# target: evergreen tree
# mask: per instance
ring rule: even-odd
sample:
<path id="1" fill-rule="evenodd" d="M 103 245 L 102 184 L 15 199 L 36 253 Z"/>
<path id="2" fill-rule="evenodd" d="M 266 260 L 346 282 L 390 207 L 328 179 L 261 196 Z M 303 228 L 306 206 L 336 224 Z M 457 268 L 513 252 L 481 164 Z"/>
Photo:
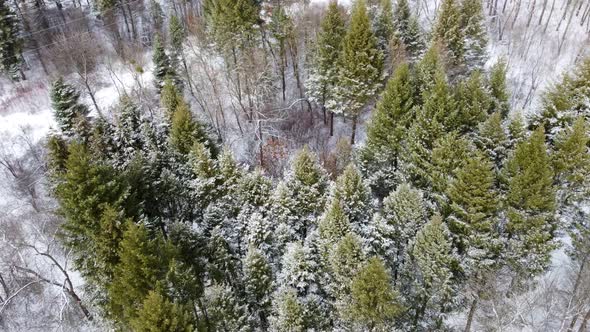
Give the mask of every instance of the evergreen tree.
<path id="1" fill-rule="evenodd" d="M 371 258 L 359 271 L 352 280 L 350 296 L 351 300 L 347 309 L 347 319 L 357 324 L 360 329 L 372 331 L 376 329 L 381 329 L 386 330 L 392 328 L 393 320 L 400 312 L 401 308 L 397 302 L 398 294 L 392 289 L 390 277 L 381 260 L 377 258 Z"/>
<path id="2" fill-rule="evenodd" d="M 414 58 L 418 57 L 423 50 L 424 46 L 424 42 L 422 39 L 422 35 L 418 21 L 411 13 L 409 5 L 407 0 L 398 0 L 393 15 L 394 15 L 395 33 L 401 41 L 411 57 Z"/>
<path id="3" fill-rule="evenodd" d="M 16 16 L 8 5 L 8 1 L 4 0 L 0 0 L 0 31 L 3 31 L 0 35 L 0 72 L 8 75 L 11 79 L 16 80 L 25 79 L 25 77 L 21 67 L 23 41 L 20 37 L 18 24 Z"/>
<path id="4" fill-rule="evenodd" d="M 274 303 L 273 307 L 275 312 L 271 320 L 271 326 L 272 330 L 282 332 L 301 332 L 306 331 L 306 325 L 304 308 L 297 296 L 297 291 L 292 288 L 284 288 L 279 290 L 273 302 Z"/>
<path id="5" fill-rule="evenodd" d="M 429 90 L 433 89 L 435 82 L 435 77 L 441 73 L 444 73 L 444 66 L 440 54 L 439 46 L 437 44 L 433 44 L 428 50 L 424 56 L 415 67 L 414 99 L 415 99 L 414 105 L 423 105 L 423 96 L 425 96 Z"/>
<path id="6" fill-rule="evenodd" d="M 261 252 L 253 247 L 250 247 L 245 259 L 244 272 L 244 281 L 247 300 L 252 311 L 257 314 L 259 321 L 259 325 L 263 328 L 267 327 L 271 306 L 271 297 L 273 277 L 271 269 L 266 259 Z"/>
<path id="7" fill-rule="evenodd" d="M 79 102 L 80 94 L 73 86 L 66 84 L 61 77 L 52 84 L 50 94 L 54 116 L 60 130 L 65 136 L 70 137 L 87 138 L 88 133 L 79 132 L 77 124 L 81 121 L 88 121 L 89 110 L 85 105 Z"/>
<path id="8" fill-rule="evenodd" d="M 124 165 L 131 161 L 138 151 L 142 149 L 145 143 L 141 128 L 142 122 L 140 110 L 130 97 L 126 96 L 121 98 L 119 108 L 119 116 L 117 126 L 117 131 L 118 137 L 116 141 L 119 157 L 118 164 Z"/>
<path id="9" fill-rule="evenodd" d="M 314 227 L 316 223 L 316 218 L 323 212 L 324 208 L 325 196 L 327 188 L 327 176 L 325 172 L 317 162 L 312 154 L 307 147 L 297 153 L 292 162 L 291 167 L 285 178 L 284 183 L 278 186 L 274 195 L 273 204 L 273 215 L 283 229 L 281 232 L 285 233 L 286 240 L 289 241 L 297 239 L 302 240 L 307 236 L 308 231 Z"/>
<path id="10" fill-rule="evenodd" d="M 462 132 L 474 132 L 477 128 L 478 124 L 486 120 L 489 108 L 491 103 L 488 93 L 485 88 L 481 73 L 477 70 L 472 72 L 468 79 L 460 83 L 459 84 L 457 90 L 457 113 L 454 117 L 455 122 L 454 127 L 458 129 Z"/>
<path id="11" fill-rule="evenodd" d="M 177 332 L 190 332 L 194 331 L 194 326 L 189 313 L 181 306 L 175 303 L 172 303 L 167 299 L 156 291 L 150 291 L 139 309 L 136 317 L 132 319 L 131 324 L 133 331 L 142 332 L 158 332 L 162 331 Z"/>
<path id="12" fill-rule="evenodd" d="M 362 249 L 361 244 L 357 236 L 353 233 L 349 232 L 337 242 L 329 254 L 329 269 L 332 280 L 330 292 L 340 302 L 345 304 L 349 300 L 348 296 L 351 290 L 351 280 L 357 273 L 360 267 L 366 259 Z"/>
<path id="13" fill-rule="evenodd" d="M 482 4 L 481 0 L 463 0 L 461 4 L 461 25 L 463 34 L 465 37 L 465 60 L 470 70 L 482 68 L 486 60 L 487 34 L 484 19 Z"/>
<path id="14" fill-rule="evenodd" d="M 178 106 L 184 103 L 183 97 L 174 84 L 171 79 L 166 79 L 163 85 L 160 97 L 161 104 L 165 112 L 166 118 L 170 124 L 172 122 L 174 113 Z"/>
<path id="15" fill-rule="evenodd" d="M 121 242 L 119 250 L 120 261 L 115 269 L 112 282 L 109 286 L 109 315 L 118 321 L 127 324 L 132 322 L 141 311 L 137 311 L 151 291 L 155 289 L 157 282 L 164 279 L 167 268 L 170 251 L 160 238 L 151 239 L 145 226 L 140 224 L 128 223 Z"/>
<path id="16" fill-rule="evenodd" d="M 211 34 L 219 49 L 226 51 L 236 50 L 243 47 L 254 34 L 256 25 L 259 23 L 260 1 L 254 0 L 206 0 L 204 3 L 204 11 Z"/>
<path id="17" fill-rule="evenodd" d="M 441 44 L 446 52 L 448 52 L 451 62 L 455 65 L 460 65 L 464 63 L 465 47 L 465 38 L 463 29 L 461 27 L 461 9 L 456 0 L 444 0 L 439 11 L 432 33 L 432 37 L 434 41 Z"/>
<path id="18" fill-rule="evenodd" d="M 426 331 L 443 330 L 443 314 L 449 311 L 455 292 L 453 281 L 452 268 L 455 264 L 455 260 L 452 254 L 452 247 L 447 229 L 440 216 L 434 216 L 416 236 L 404 267 L 402 288 L 401 292 L 405 298 L 404 305 L 411 309 L 407 312 L 408 320 L 412 322 L 412 330 L 422 330 Z"/>
<path id="19" fill-rule="evenodd" d="M 378 12 L 375 19 L 374 26 L 374 31 L 380 48 L 382 52 L 386 52 L 394 32 L 393 12 L 391 0 L 381 0 L 379 4 Z"/>
<path id="20" fill-rule="evenodd" d="M 349 219 L 346 214 L 339 199 L 335 198 L 330 201 L 326 211 L 320 220 L 318 229 L 320 237 L 326 242 L 326 245 L 330 246 L 334 243 L 336 243 L 350 231 L 350 224 Z"/>
<path id="21" fill-rule="evenodd" d="M 395 187 L 397 181 L 396 174 L 398 170 L 400 153 L 405 132 L 412 122 L 414 101 L 413 95 L 414 91 L 408 64 L 401 64 L 396 70 L 393 77 L 388 81 L 385 91 L 374 112 L 368 126 L 366 144 L 360 152 L 361 168 L 371 187 L 378 197 L 383 197 Z"/>
<path id="22" fill-rule="evenodd" d="M 474 138 L 474 142 L 478 147 L 480 149 L 486 153 L 488 158 L 493 161 L 497 169 L 499 169 L 506 158 L 508 153 L 508 149 L 510 144 L 506 130 L 502 122 L 502 117 L 499 112 L 495 112 L 488 117 L 487 120 L 479 125 L 478 131 Z"/>
<path id="23" fill-rule="evenodd" d="M 155 82 L 158 89 L 161 89 L 166 79 L 176 79 L 176 74 L 171 63 L 170 57 L 166 54 L 162 39 L 159 35 L 156 35 L 153 46 L 153 53 L 152 57 L 154 64 L 154 72 Z"/>
<path id="24" fill-rule="evenodd" d="M 507 214 L 508 220 L 506 227 L 508 239 L 507 258 L 519 276 L 525 278 L 543 271 L 549 264 L 551 251 L 554 247 L 553 240 L 555 226 L 553 222 L 553 214 L 555 207 L 555 189 L 553 185 L 553 172 L 545 141 L 545 136 L 542 126 L 532 133 L 529 138 L 518 143 L 514 152 L 507 164 L 505 170 L 508 181 L 508 191 L 506 195 Z"/>
<path id="25" fill-rule="evenodd" d="M 202 131 L 198 123 L 193 118 L 189 108 L 185 102 L 181 102 L 174 111 L 170 131 L 170 144 L 180 153 L 184 155 L 189 153 L 196 141 L 203 143 L 205 143 L 198 139 L 199 134 L 203 135 Z"/>
<path id="26" fill-rule="evenodd" d="M 169 27 L 170 38 L 170 42 L 174 55 L 174 60 L 178 60 L 181 55 L 183 46 L 182 45 L 186 37 L 186 33 L 183 26 L 181 20 L 176 16 L 172 15 L 170 18 Z"/>
<path id="27" fill-rule="evenodd" d="M 509 99 L 509 94 L 507 86 L 506 79 L 507 65 L 502 61 L 498 61 L 492 68 L 490 72 L 489 83 L 489 88 L 492 98 L 490 106 L 490 113 L 499 112 L 502 116 L 502 118 L 506 118 L 510 112 Z"/>
<path id="28" fill-rule="evenodd" d="M 443 71 L 439 70 L 434 74 L 434 84 L 431 89 L 424 92 L 422 97 L 423 103 L 423 111 L 428 118 L 436 121 L 443 125 L 446 131 L 451 131 L 456 129 L 457 125 L 457 121 L 455 111 L 457 107 L 457 102 L 451 92 L 451 88 Z"/>
<path id="29" fill-rule="evenodd" d="M 309 77 L 307 81 L 307 88 L 310 99 L 320 105 L 326 118 L 326 106 L 334 104 L 336 96 L 335 91 L 338 80 L 338 69 L 337 65 L 342 47 L 342 41 L 345 34 L 345 23 L 340 10 L 336 1 L 331 1 L 321 24 L 321 30 L 318 35 L 315 45 Z M 330 131 L 333 135 L 333 112 L 331 112 L 330 121 Z"/>
<path id="30" fill-rule="evenodd" d="M 471 143 L 465 136 L 461 136 L 457 131 L 451 131 L 440 137 L 434 142 L 432 152 L 430 170 L 427 178 L 432 188 L 429 194 L 438 205 L 439 211 L 443 216 L 447 216 L 449 212 L 448 207 L 449 202 L 446 194 L 449 184 L 456 176 L 457 171 L 465 162 L 469 158 L 469 154 L 472 148 Z"/>
<path id="31" fill-rule="evenodd" d="M 372 207 L 370 190 L 365 184 L 358 170 L 351 164 L 350 164 L 336 180 L 331 195 L 331 199 L 338 200 L 352 227 L 355 232 L 360 235 L 367 235 L 366 226 L 369 220 L 368 219 L 371 214 Z"/>
<path id="32" fill-rule="evenodd" d="M 463 263 L 465 272 L 472 272 L 482 267 L 494 265 L 502 246 L 496 233 L 498 219 L 497 214 L 499 207 L 499 194 L 495 185 L 496 181 L 492 163 L 482 152 L 476 151 L 457 172 L 457 177 L 448 190 L 451 202 L 452 215 L 449 221 L 450 228 L 459 251 L 465 258 Z"/>
<path id="33" fill-rule="evenodd" d="M 388 249 L 385 262 L 392 270 L 394 280 L 397 280 L 398 273 L 401 266 L 410 242 L 426 222 L 426 207 L 424 199 L 420 191 L 405 183 L 402 184 L 383 201 L 383 217 L 386 223 L 391 227 L 390 238 L 391 243 Z"/>
<path id="34" fill-rule="evenodd" d="M 109 271 L 112 271 L 113 266 L 105 266 L 109 259 L 98 256 L 101 252 L 97 250 L 97 242 L 103 236 L 108 237 L 110 233 L 102 234 L 104 225 L 113 219 L 106 217 L 101 226 L 101 220 L 107 209 L 113 209 L 123 212 L 127 210 L 123 215 L 130 215 L 133 207 L 124 208 L 123 203 L 127 195 L 127 187 L 111 167 L 97 164 L 92 160 L 88 150 L 84 145 L 77 143 L 71 143 L 68 148 L 68 156 L 65 165 L 65 172 L 59 176 L 58 184 L 55 189 L 55 194 L 60 204 L 60 214 L 66 218 L 62 226 L 63 240 L 66 246 L 72 250 L 75 266 L 80 270 L 83 277 L 92 282 L 104 286 L 110 279 Z"/>
<path id="35" fill-rule="evenodd" d="M 204 307 L 206 308 L 209 325 L 210 330 L 214 331 L 233 332 L 231 331 L 242 332 L 251 331 L 252 327 L 248 320 L 247 306 L 241 302 L 235 289 L 223 284 L 214 284 L 206 289 Z"/>
<path id="36" fill-rule="evenodd" d="M 338 112 L 352 119 L 352 127 L 351 144 L 355 143 L 356 127 L 360 111 L 372 96 L 374 96 L 379 85 L 383 63 L 383 53 L 378 49 L 377 40 L 371 29 L 365 1 L 359 0 L 354 2 L 349 28 L 343 40 L 343 47 L 340 60 L 338 95 Z"/>
<path id="37" fill-rule="evenodd" d="M 555 152 L 553 156 L 553 164 L 557 180 L 561 183 L 566 184 L 568 193 L 566 195 L 572 195 L 576 196 L 583 193 L 585 188 L 590 170 L 590 155 L 588 152 L 588 145 L 590 141 L 589 131 L 587 121 L 581 116 L 576 119 L 572 126 L 558 134 L 555 144 Z"/>

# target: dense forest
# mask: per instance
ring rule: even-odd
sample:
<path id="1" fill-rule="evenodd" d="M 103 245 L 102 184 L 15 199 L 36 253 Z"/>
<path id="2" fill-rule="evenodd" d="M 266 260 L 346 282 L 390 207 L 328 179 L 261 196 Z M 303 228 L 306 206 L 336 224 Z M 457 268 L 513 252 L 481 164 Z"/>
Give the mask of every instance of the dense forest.
<path id="1" fill-rule="evenodd" d="M 0 145 L 0 167 L 3 173 L 0 225 L 0 329 L 10 331 L 386 331 L 590 331 L 590 59 L 582 59 L 590 36 L 590 3 L 582 1 L 468 0 L 417 1 L 409 0 L 300 1 L 290 0 L 92 0 L 83 1 L 0 0 L 0 113 L 46 106 L 52 119 L 36 114 L 49 128 L 38 133 L 24 127 Z M 510 68 L 530 58 L 529 53 L 575 60 L 565 75 L 538 62 L 517 69 Z M 524 31 L 523 48 L 502 58 L 496 54 L 506 37 Z M 554 78 L 552 85 L 538 81 L 545 74 Z"/>

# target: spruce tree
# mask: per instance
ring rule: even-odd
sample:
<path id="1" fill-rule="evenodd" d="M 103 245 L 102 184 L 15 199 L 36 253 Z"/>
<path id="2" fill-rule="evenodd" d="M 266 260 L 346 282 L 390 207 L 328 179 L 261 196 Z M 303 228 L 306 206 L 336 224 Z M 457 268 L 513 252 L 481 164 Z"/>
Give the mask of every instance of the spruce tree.
<path id="1" fill-rule="evenodd" d="M 249 305 L 252 311 L 257 314 L 260 326 L 264 329 L 268 324 L 268 318 L 270 314 L 271 306 L 271 297 L 273 277 L 271 269 L 266 259 L 261 252 L 253 247 L 250 247 L 245 259 L 244 270 L 244 280 L 246 297 Z"/>
<path id="2" fill-rule="evenodd" d="M 248 319 L 247 306 L 242 302 L 237 293 L 237 290 L 227 285 L 221 284 L 214 284 L 207 288 L 205 294 L 204 308 L 206 309 L 209 325 L 209 329 L 213 331 L 251 331 L 252 327 Z"/>
<path id="3" fill-rule="evenodd" d="M 553 219 L 553 215 L 555 208 L 555 189 L 553 185 L 553 178 L 554 174 L 545 143 L 545 136 L 542 126 L 532 133 L 530 137 L 518 143 L 514 152 L 506 166 L 505 171 L 508 182 L 508 191 L 506 195 L 506 201 L 508 222 L 506 228 L 508 240 L 507 259 L 519 277 L 527 278 L 543 271 L 548 267 L 551 252 L 554 247 L 553 240 L 555 227 Z"/>
<path id="4" fill-rule="evenodd" d="M 59 78 L 51 85 L 50 96 L 55 119 L 61 132 L 68 137 L 73 137 L 78 136 L 79 139 L 81 134 L 85 134 L 77 131 L 77 123 L 80 121 L 88 121 L 88 117 L 89 111 L 87 107 L 79 101 L 80 93 L 72 86 L 64 82 L 63 78 Z"/>
<path id="5" fill-rule="evenodd" d="M 499 112 L 495 112 L 488 117 L 486 121 L 480 124 L 477 132 L 474 138 L 474 143 L 483 151 L 487 154 L 488 158 L 493 161 L 497 169 L 501 167 L 507 156 L 510 143 L 508 137 L 505 127 L 502 122 L 502 117 Z"/>
<path id="6" fill-rule="evenodd" d="M 155 289 L 158 281 L 164 279 L 168 264 L 169 250 L 160 238 L 151 239 L 145 226 L 128 222 L 119 249 L 120 262 L 115 268 L 113 280 L 108 289 L 109 293 L 109 300 L 108 309 L 109 315 L 118 321 L 127 324 L 137 317 L 138 309 L 151 291 Z"/>
<path id="7" fill-rule="evenodd" d="M 391 286 L 391 279 L 382 261 L 377 258 L 371 258 L 359 271 L 352 280 L 350 295 L 351 300 L 347 307 L 345 319 L 354 322 L 359 329 L 371 331 L 378 329 L 387 330 L 393 328 L 393 320 L 401 312 L 401 307 L 398 303 L 398 295 Z"/>
<path id="8" fill-rule="evenodd" d="M 590 142 L 589 127 L 586 120 L 580 115 L 575 121 L 571 127 L 561 132 L 557 137 L 554 146 L 555 152 L 553 156 L 553 162 L 555 173 L 557 180 L 568 188 L 569 193 L 566 195 L 578 195 L 584 192 L 585 185 L 590 171 L 590 155 L 588 152 L 588 143 Z"/>
<path id="9" fill-rule="evenodd" d="M 435 86 L 435 77 L 441 73 L 444 73 L 445 68 L 442 60 L 440 54 L 439 46 L 436 44 L 432 44 L 422 59 L 417 64 L 414 69 L 415 73 L 414 93 L 415 105 L 423 105 L 423 96 Z"/>
<path id="10" fill-rule="evenodd" d="M 423 50 L 424 44 L 420 27 L 418 21 L 415 16 L 411 14 L 410 8 L 407 0 L 398 0 L 393 14 L 394 18 L 395 33 L 402 42 L 409 54 L 411 59 L 417 58 Z"/>
<path id="11" fill-rule="evenodd" d="M 189 108 L 185 102 L 181 102 L 176 108 L 173 113 L 170 131 L 170 143 L 174 148 L 175 150 L 184 155 L 188 154 L 192 148 L 194 144 L 198 141 L 199 125 L 193 118 Z M 204 143 L 201 140 L 200 143 Z"/>
<path id="12" fill-rule="evenodd" d="M 345 236 L 350 230 L 350 224 L 349 219 L 343 208 L 339 199 L 333 198 L 327 206 L 327 209 L 320 221 L 318 228 L 320 237 L 326 242 L 326 245 L 331 246 Z"/>
<path id="13" fill-rule="evenodd" d="M 463 265 L 466 272 L 472 273 L 480 268 L 493 266 L 502 247 L 496 230 L 498 225 L 499 194 L 497 189 L 493 163 L 480 151 L 476 151 L 457 172 L 457 176 L 448 189 L 452 213 L 448 223 L 459 251 L 465 258 Z"/>
<path id="14" fill-rule="evenodd" d="M 374 26 L 375 35 L 377 39 L 380 48 L 382 52 L 386 52 L 394 32 L 393 12 L 391 0 L 381 0 L 379 4 L 378 12 L 375 19 Z"/>
<path id="15" fill-rule="evenodd" d="M 254 35 L 256 26 L 259 22 L 260 1 L 256 0 L 206 0 L 204 3 L 204 11 L 208 27 L 215 42 L 217 47 L 222 51 L 226 52 L 242 48 Z"/>
<path id="16" fill-rule="evenodd" d="M 478 0 L 463 0 L 461 4 L 461 25 L 465 39 L 465 60 L 470 70 L 479 69 L 483 66 L 486 60 L 487 34 L 485 25 L 482 5 L 482 1 Z"/>
<path id="17" fill-rule="evenodd" d="M 440 216 L 436 215 L 416 236 L 404 267 L 401 291 L 405 300 L 403 304 L 410 309 L 406 314 L 411 322 L 413 330 L 444 330 L 443 313 L 448 312 L 455 293 L 455 288 L 453 281 L 452 267 L 456 264 L 448 231 Z"/>
<path id="18" fill-rule="evenodd" d="M 489 113 L 498 112 L 502 115 L 502 118 L 506 118 L 510 112 L 509 101 L 509 94 L 506 81 L 507 65 L 502 61 L 498 61 L 492 68 L 489 75 L 489 88 L 492 98 Z"/>
<path id="19" fill-rule="evenodd" d="M 349 29 L 344 38 L 342 51 L 339 63 L 338 112 L 352 119 L 352 127 L 351 144 L 355 143 L 356 128 L 360 112 L 369 99 L 374 96 L 379 85 L 383 63 L 383 54 L 378 48 L 377 40 L 371 29 L 365 1 L 359 0 L 354 2 Z"/>
<path id="20" fill-rule="evenodd" d="M 443 125 L 447 132 L 457 129 L 457 121 L 455 111 L 457 107 L 457 103 L 451 91 L 451 87 L 444 72 L 440 70 L 434 74 L 434 84 L 431 89 L 424 92 L 422 96 L 423 104 L 422 108 L 425 116 L 438 122 Z"/>
<path id="21" fill-rule="evenodd" d="M 465 43 L 465 38 L 463 29 L 461 27 L 461 9 L 457 1 L 459 0 L 444 0 L 439 10 L 432 34 L 433 41 L 442 45 L 449 56 L 451 61 L 455 65 L 460 65 L 464 63 Z"/>
<path id="22" fill-rule="evenodd" d="M 194 331 L 194 326 L 192 318 L 186 309 L 182 306 L 171 302 L 157 291 L 150 291 L 138 311 L 136 317 L 132 319 L 130 324 L 134 331 L 141 332 L 158 332 L 162 331 L 177 332 L 190 332 Z"/>
<path id="23" fill-rule="evenodd" d="M 329 269 L 331 277 L 333 281 L 330 288 L 330 292 L 336 299 L 345 303 L 349 300 L 347 296 L 350 292 L 351 288 L 351 281 L 358 271 L 358 270 L 366 259 L 364 254 L 358 237 L 353 233 L 349 232 L 337 242 L 329 254 Z"/>
<path id="24" fill-rule="evenodd" d="M 407 184 L 402 184 L 383 201 L 383 217 L 385 221 L 392 229 L 390 241 L 394 243 L 389 251 L 390 259 L 385 260 L 386 264 L 392 269 L 394 281 L 398 276 L 399 268 L 403 265 L 403 261 L 409 245 L 411 241 L 426 222 L 426 203 L 421 192 Z"/>
<path id="25" fill-rule="evenodd" d="M 335 91 L 338 80 L 338 69 L 337 65 L 342 47 L 342 41 L 345 34 L 345 23 L 340 10 L 336 1 L 331 1 L 321 24 L 321 30 L 318 35 L 315 45 L 309 77 L 306 83 L 310 99 L 320 105 L 324 113 L 324 122 L 326 122 L 326 111 L 328 106 L 330 106 L 330 133 L 333 134 L 333 108 L 336 96 Z"/>
<path id="26" fill-rule="evenodd" d="M 152 57 L 154 64 L 154 74 L 156 87 L 160 89 L 162 88 L 165 80 L 170 79 L 174 80 L 176 75 L 171 63 L 170 57 L 166 54 L 162 39 L 158 34 L 154 40 L 153 49 L 153 53 Z"/>
<path id="27" fill-rule="evenodd" d="M 20 37 L 18 24 L 16 16 L 8 5 L 8 1 L 4 0 L 0 0 L 0 31 L 3 31 L 0 35 L 0 72 L 4 73 L 14 80 L 25 79 L 21 66 L 23 41 Z"/>
<path id="28" fill-rule="evenodd" d="M 471 74 L 467 80 L 463 81 L 458 85 L 456 98 L 457 102 L 457 112 L 454 117 L 454 127 L 464 133 L 476 131 L 478 124 L 486 120 L 491 103 L 489 95 L 485 88 L 483 79 L 481 73 L 475 69 Z"/>
<path id="29" fill-rule="evenodd" d="M 366 185 L 363 180 L 361 175 L 354 165 L 350 164 L 336 180 L 332 191 L 331 198 L 339 201 L 345 214 L 351 224 L 353 230 L 360 235 L 367 235 L 366 225 L 372 209 L 370 189 Z"/>
<path id="30" fill-rule="evenodd" d="M 174 84 L 171 79 L 166 79 L 163 85 L 160 97 L 160 101 L 167 119 L 169 123 L 172 123 L 173 115 L 177 107 L 184 102 L 183 98 L 177 87 Z"/>
<path id="31" fill-rule="evenodd" d="M 275 312 L 271 320 L 271 329 L 280 332 L 301 332 L 306 331 L 306 325 L 304 308 L 297 296 L 297 292 L 294 288 L 287 288 L 280 289 L 274 299 L 273 304 L 274 304 L 273 308 Z"/>
<path id="32" fill-rule="evenodd" d="M 360 152 L 361 170 L 378 197 L 385 197 L 395 186 L 397 181 L 400 153 L 405 132 L 412 122 L 414 102 L 414 88 L 408 64 L 401 64 L 396 70 L 393 76 L 388 82 L 384 93 L 376 108 L 368 125 L 366 144 Z"/>

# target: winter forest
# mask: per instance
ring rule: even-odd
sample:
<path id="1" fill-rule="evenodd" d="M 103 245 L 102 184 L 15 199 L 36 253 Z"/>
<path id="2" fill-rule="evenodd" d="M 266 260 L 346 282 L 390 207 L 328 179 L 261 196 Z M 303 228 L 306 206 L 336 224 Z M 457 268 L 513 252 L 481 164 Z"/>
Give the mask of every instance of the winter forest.
<path id="1" fill-rule="evenodd" d="M 0 331 L 131 331 L 144 332 L 241 331 L 529 331 L 590 332 L 590 1 L 581 0 L 0 0 Z"/>

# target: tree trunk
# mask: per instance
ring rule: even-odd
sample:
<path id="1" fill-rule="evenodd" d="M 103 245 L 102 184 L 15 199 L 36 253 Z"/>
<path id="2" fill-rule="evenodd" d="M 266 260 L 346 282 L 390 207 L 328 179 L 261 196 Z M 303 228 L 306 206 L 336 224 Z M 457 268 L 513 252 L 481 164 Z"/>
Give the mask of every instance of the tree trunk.
<path id="1" fill-rule="evenodd" d="M 334 134 L 334 112 L 330 112 L 330 136 L 332 137 Z"/>
<path id="2" fill-rule="evenodd" d="M 579 332 L 587 332 L 588 322 L 589 320 L 590 322 L 590 309 L 586 314 L 582 323 L 578 331 Z"/>
<path id="3" fill-rule="evenodd" d="M 355 143 L 356 133 L 356 129 L 357 125 L 358 117 L 356 114 L 352 119 L 352 126 L 351 141 L 351 145 L 354 145 Z"/>
<path id="4" fill-rule="evenodd" d="M 472 302 L 468 315 L 466 325 L 464 331 L 465 332 L 470 332 L 472 323 L 477 307 L 478 301 L 478 297 L 476 296 Z"/>

